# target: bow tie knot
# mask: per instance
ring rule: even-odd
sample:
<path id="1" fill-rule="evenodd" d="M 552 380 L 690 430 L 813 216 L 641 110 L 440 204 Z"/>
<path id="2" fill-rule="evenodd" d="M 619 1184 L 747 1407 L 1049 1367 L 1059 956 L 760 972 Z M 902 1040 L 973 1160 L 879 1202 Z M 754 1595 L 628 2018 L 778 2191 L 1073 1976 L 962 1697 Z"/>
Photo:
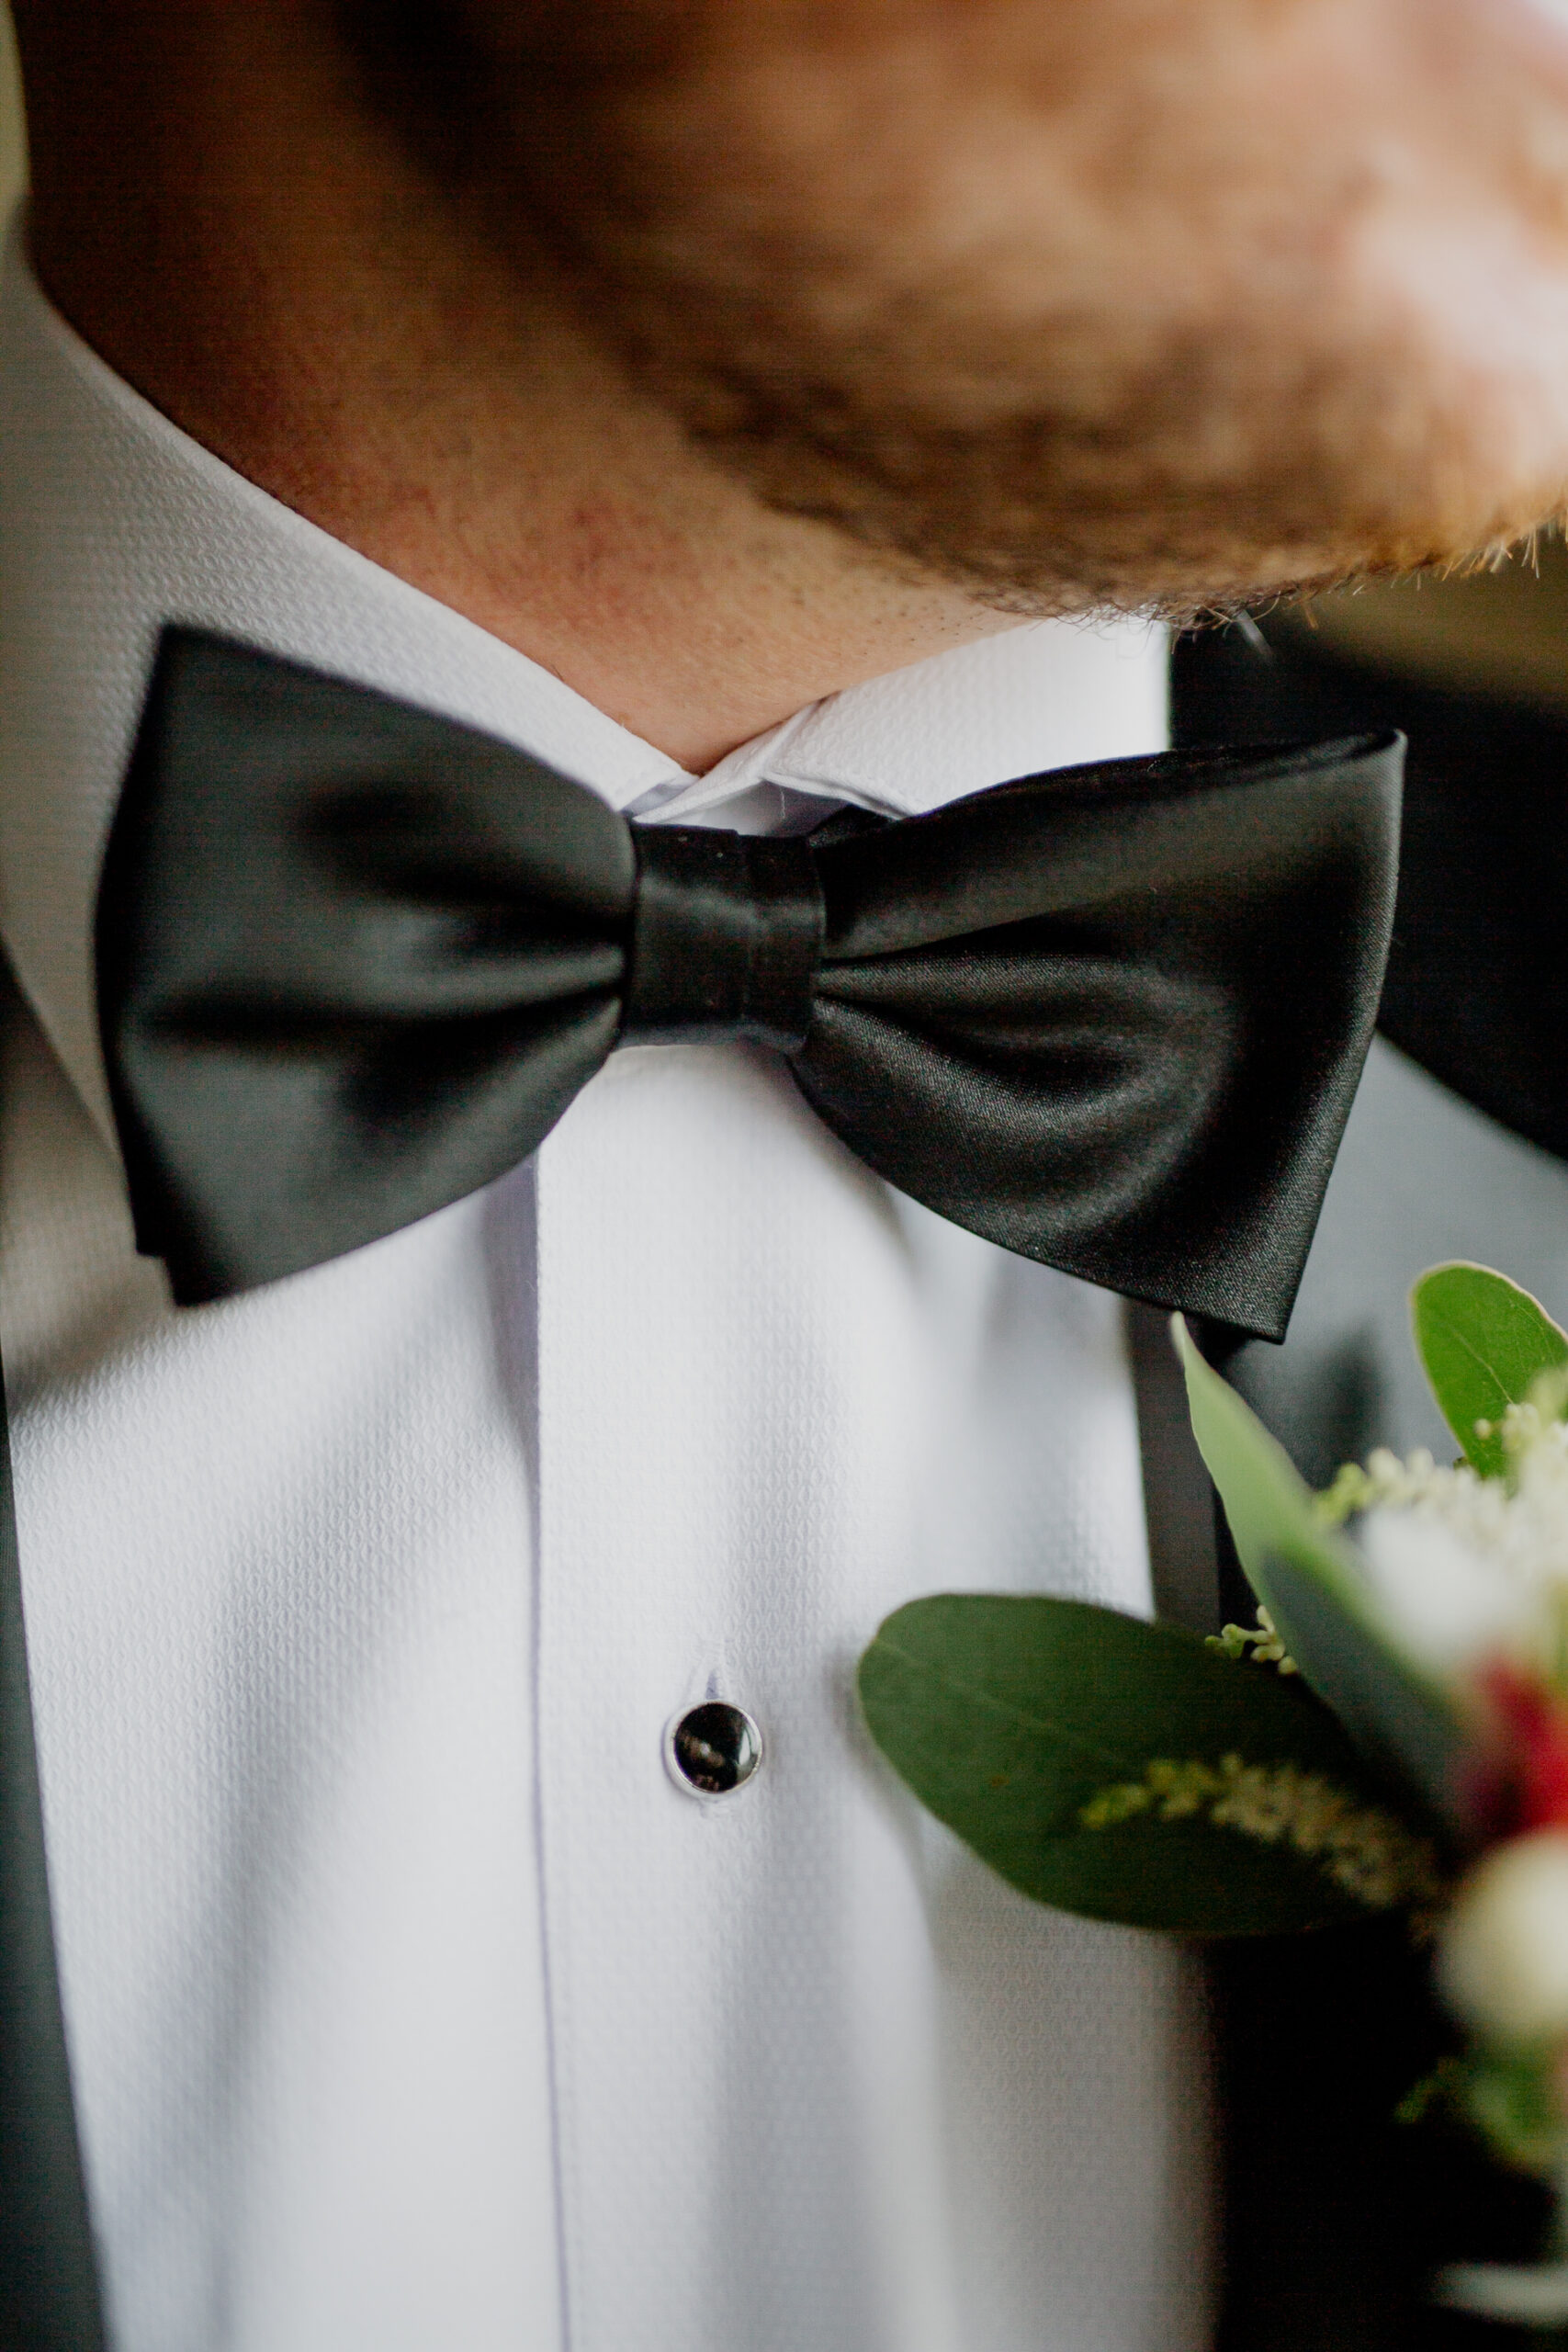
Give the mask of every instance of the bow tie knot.
<path id="1" fill-rule="evenodd" d="M 824 899 L 812 849 L 803 838 L 759 839 L 711 829 L 634 826 L 637 874 L 618 1043 L 748 1041 L 793 1055 L 804 1046 L 815 1014 L 815 983 L 824 931 Z"/>

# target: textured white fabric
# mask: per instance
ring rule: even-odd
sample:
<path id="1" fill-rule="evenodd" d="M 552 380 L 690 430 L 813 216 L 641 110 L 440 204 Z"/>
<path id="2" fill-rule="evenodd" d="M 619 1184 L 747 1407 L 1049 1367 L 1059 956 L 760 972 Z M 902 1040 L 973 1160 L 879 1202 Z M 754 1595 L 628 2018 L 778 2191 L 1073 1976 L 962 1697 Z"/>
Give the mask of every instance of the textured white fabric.
<path id="1" fill-rule="evenodd" d="M 1032 627 L 985 639 L 810 707 L 684 786 L 658 783 L 640 797 L 637 809 L 685 821 L 722 806 L 726 825 L 762 777 L 899 815 L 921 813 L 967 791 L 1050 766 L 1144 753 L 1166 739 L 1164 662 L 1150 660 L 1152 636 L 1141 628 L 1058 624 Z M 1048 750 L 1043 741 L 1041 712 L 1051 712 Z"/>
<path id="2" fill-rule="evenodd" d="M 531 1169 L 377 1248 L 239 1302 L 177 1316 L 131 1246 L 91 1031 L 87 923 L 101 841 L 159 621 L 210 624 L 491 728 L 626 804 L 799 823 L 803 791 L 908 808 L 1061 760 L 1149 747 L 1161 725 L 1161 649 L 1144 632 L 1029 628 L 835 699 L 694 781 L 518 655 L 326 538 L 200 452 L 107 372 L 47 310 L 13 251 L 0 309 L 0 927 L 26 992 L 6 1022 L 0 1282 L 48 1835 L 88 2175 L 119 2352 L 1184 2352 L 1206 2333 L 1206 2119 L 1201 2038 L 1186 1964 L 1155 1943 L 1032 1911 L 921 1818 L 867 1751 L 852 1707 L 852 1660 L 887 1607 L 932 1586 L 1034 1587 L 1147 1600 L 1134 1419 L 1114 1302 L 997 1251 L 900 1201 L 840 1152 L 770 1057 L 736 1049 L 627 1052 L 587 1090 Z M 662 1763 L 667 1722 L 709 1690 L 750 1706 L 768 1744 L 754 1786 L 719 1806 L 680 1794 Z"/>
<path id="3" fill-rule="evenodd" d="M 761 1057 L 667 1049 L 622 1054 L 572 1110 L 541 1154 L 541 1792 L 573 2346 L 636 2345 L 654 2308 L 660 2347 L 715 2341 L 767 2352 L 1091 2352 L 1196 2342 L 1190 2265 L 1201 2220 L 1200 2089 L 1172 1957 L 1151 1943 L 1033 1913 L 896 1799 L 865 1754 L 852 1700 L 854 1658 L 885 1612 L 921 1589 L 1042 1586 L 1136 1607 L 1145 1596 L 1136 1452 L 1116 1319 L 1102 1296 L 1014 1261 L 886 1192 L 818 1127 L 784 1073 Z M 696 1805 L 656 1769 L 665 1721 L 710 1691 L 748 1706 L 772 1744 L 758 1782 L 728 1805 Z"/>

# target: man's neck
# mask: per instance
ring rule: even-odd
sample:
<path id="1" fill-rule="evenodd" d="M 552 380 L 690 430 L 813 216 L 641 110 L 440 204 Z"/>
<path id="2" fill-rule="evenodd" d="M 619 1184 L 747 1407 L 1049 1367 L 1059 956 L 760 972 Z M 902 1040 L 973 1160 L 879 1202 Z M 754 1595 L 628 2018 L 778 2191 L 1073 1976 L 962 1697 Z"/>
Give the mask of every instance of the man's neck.
<path id="1" fill-rule="evenodd" d="M 154 10 L 110 68 L 118 102 L 74 103 L 72 65 L 21 17 L 38 127 L 33 246 L 43 284 L 79 332 L 148 399 L 240 471 L 355 548 L 530 655 L 619 720 L 695 770 L 819 696 L 1007 625 L 954 588 L 897 571 L 814 521 L 773 513 L 702 454 L 578 322 L 550 262 L 500 250 L 477 216 L 425 173 L 366 101 L 327 32 L 265 9 L 217 9 L 171 40 Z"/>

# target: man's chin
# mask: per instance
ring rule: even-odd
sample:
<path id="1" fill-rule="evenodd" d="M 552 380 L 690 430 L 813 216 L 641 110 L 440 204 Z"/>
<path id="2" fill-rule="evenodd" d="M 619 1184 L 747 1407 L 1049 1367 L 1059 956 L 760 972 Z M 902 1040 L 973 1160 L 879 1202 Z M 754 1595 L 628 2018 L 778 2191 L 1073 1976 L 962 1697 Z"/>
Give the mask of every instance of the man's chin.
<path id="1" fill-rule="evenodd" d="M 1514 540 L 1562 510 L 1568 480 L 1568 0 L 991 0 L 959 12 L 872 0 L 828 12 L 765 0 L 654 0 L 626 18 L 661 24 L 670 40 L 615 75 L 586 70 L 547 119 L 502 37 L 517 15 L 501 0 L 469 0 L 515 107 L 489 167 L 498 219 L 514 215 L 562 266 L 582 317 L 703 445 L 775 507 L 824 519 L 860 542 L 1015 612 L 1220 607 L 1352 577 L 1450 563 Z"/>
<path id="2" fill-rule="evenodd" d="M 1032 617 L 1109 609 L 1184 619 L 1357 580 L 1460 566 L 1493 555 L 1568 513 L 1568 403 L 1554 382 L 1523 386 L 1517 371 L 1478 379 L 1456 372 L 1446 401 L 1434 387 L 1433 362 L 1377 366 L 1354 354 L 1337 381 L 1326 367 L 1285 392 L 1275 377 L 1218 390 L 1189 364 L 1156 385 L 1145 380 L 1109 430 L 1084 429 L 1047 412 L 974 434 L 839 397 L 837 429 L 824 431 L 819 374 L 797 407 L 783 398 L 775 373 L 762 400 L 739 403 L 729 377 L 721 423 L 687 380 L 675 396 L 699 439 L 773 508 L 826 521 L 895 564 L 958 584 L 991 608 Z M 1239 460 L 1226 469 L 1192 462 L 1216 447 Z"/>

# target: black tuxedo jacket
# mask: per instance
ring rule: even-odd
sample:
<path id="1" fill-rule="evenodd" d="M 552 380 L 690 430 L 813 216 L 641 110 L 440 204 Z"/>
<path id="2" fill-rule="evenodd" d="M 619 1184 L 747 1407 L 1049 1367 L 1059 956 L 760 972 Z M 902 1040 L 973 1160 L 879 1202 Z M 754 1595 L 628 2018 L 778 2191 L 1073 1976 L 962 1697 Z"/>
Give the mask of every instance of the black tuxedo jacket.
<path id="1" fill-rule="evenodd" d="M 1467 1204 L 1474 1235 L 1461 1248 L 1535 1286 L 1530 1258 L 1568 1268 L 1568 1215 L 1558 1231 L 1530 1145 L 1568 1162 L 1568 711 L 1412 683 L 1305 640 L 1301 630 L 1231 628 L 1182 639 L 1175 653 L 1175 739 L 1184 742 L 1288 740 L 1392 723 L 1408 734 L 1404 851 L 1394 941 L 1379 1027 L 1448 1094 L 1425 1089 L 1422 1137 L 1434 1185 L 1444 1180 L 1443 1120 L 1498 1173 L 1496 1195 Z M 1434 2267 L 1454 2258 L 1534 2260 L 1540 2251 L 1548 2203 L 1539 2188 L 1488 2165 L 1457 2126 L 1400 2124 L 1397 2107 L 1450 2042 L 1419 1959 L 1397 1932 L 1373 1926 L 1328 1936 L 1217 1949 L 1209 1957 L 1223 2131 L 1224 2261 L 1218 2352 L 1514 2352 L 1514 2346 L 1568 2342 L 1440 2312 L 1426 2292 Z M 1377 1201 L 1347 1199 L 1344 1186 L 1377 1190 L 1375 1159 L 1350 1170 L 1342 1159 L 1292 1332 L 1281 1351 L 1245 1349 L 1228 1366 L 1316 1483 L 1377 1442 L 1402 1442 L 1378 1360 L 1408 1351 L 1399 1282 L 1359 1317 L 1346 1309 L 1349 1257 L 1385 1247 Z M 1204 1553 L 1201 1468 L 1183 1447 L 1153 1341 L 1134 1321 L 1156 1595 L 1167 1611 L 1200 1624 L 1207 1611 L 1252 1616 L 1224 1534 Z M 1513 1165 L 1525 1179 L 1536 1230 L 1503 1200 Z M 1402 1142 L 1386 1112 L 1380 1148 Z"/>

